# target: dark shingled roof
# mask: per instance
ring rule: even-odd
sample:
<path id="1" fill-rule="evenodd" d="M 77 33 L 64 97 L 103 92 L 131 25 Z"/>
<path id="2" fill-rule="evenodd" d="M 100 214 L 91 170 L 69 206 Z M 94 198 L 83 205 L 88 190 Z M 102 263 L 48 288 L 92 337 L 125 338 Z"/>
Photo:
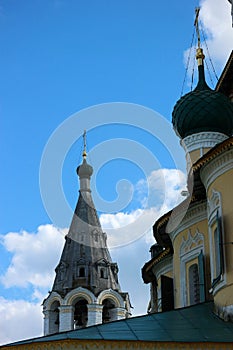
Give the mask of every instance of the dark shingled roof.
<path id="1" fill-rule="evenodd" d="M 63 297 L 72 290 L 79 287 L 90 289 L 96 297 L 102 290 L 111 289 L 120 292 L 120 286 L 118 282 L 118 268 L 117 264 L 112 262 L 110 254 L 107 245 L 107 235 L 103 232 L 92 197 L 90 187 L 90 178 L 94 169 L 87 163 L 85 158 L 82 164 L 78 167 L 77 172 L 81 180 L 84 181 L 82 190 L 80 183 L 80 188 L 78 201 L 76 207 L 65 243 L 59 264 L 55 269 L 56 275 L 52 289 L 52 291 L 59 293 Z M 103 266 L 107 269 L 105 278 L 99 278 L 98 269 Z M 80 267 L 85 268 L 86 272 L 81 279 L 78 272 Z"/>

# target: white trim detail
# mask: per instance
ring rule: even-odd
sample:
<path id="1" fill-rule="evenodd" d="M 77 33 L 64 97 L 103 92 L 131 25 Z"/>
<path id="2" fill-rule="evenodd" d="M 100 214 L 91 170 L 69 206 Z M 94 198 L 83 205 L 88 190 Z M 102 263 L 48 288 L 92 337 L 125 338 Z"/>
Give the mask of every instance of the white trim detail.
<path id="1" fill-rule="evenodd" d="M 232 162 L 233 156 L 233 149 L 229 149 L 228 151 L 222 153 L 201 168 L 200 173 L 201 179 L 206 189 L 208 189 L 210 185 L 214 182 L 216 178 L 220 176 L 224 173 L 232 169 L 233 169 L 233 160 Z"/>
<path id="2" fill-rule="evenodd" d="M 105 290 L 100 293 L 97 299 L 97 303 L 101 305 L 105 299 L 110 299 L 115 303 L 115 307 L 120 308 L 124 308 L 124 301 L 120 294 L 115 291 L 111 289 L 107 290 Z"/>
<path id="3" fill-rule="evenodd" d="M 217 132 L 201 132 L 199 133 L 193 134 L 186 137 L 180 141 L 181 145 L 184 149 L 186 153 L 189 152 L 189 153 L 195 150 L 200 149 L 200 157 L 202 152 L 203 154 L 203 148 L 211 148 L 215 146 L 216 144 L 220 143 L 229 137 L 225 135 L 225 134 Z"/>
<path id="4" fill-rule="evenodd" d="M 188 305 L 188 298 L 186 284 L 187 284 L 186 265 L 188 262 L 198 257 L 201 252 L 202 251 L 204 255 L 204 235 L 197 229 L 194 235 L 195 236 L 192 236 L 190 230 L 188 231 L 188 235 L 187 239 L 182 238 L 182 243 L 180 247 L 180 306 L 183 307 Z M 196 246 L 193 248 L 191 247 L 194 242 Z"/>
<path id="5" fill-rule="evenodd" d="M 214 189 L 212 189 L 212 193 L 210 199 L 209 197 L 207 207 L 208 217 L 208 221 L 209 225 L 212 225 L 213 221 L 216 217 L 216 213 L 218 208 L 220 208 L 221 204 L 221 196 L 220 192 L 219 192 Z"/>
<path id="6" fill-rule="evenodd" d="M 214 276 L 215 266 L 215 261 L 213 255 L 214 254 L 211 254 L 213 246 L 214 246 L 213 237 L 212 227 L 216 219 L 217 212 L 218 210 L 220 215 L 222 218 L 222 216 L 221 193 L 213 189 L 212 188 L 212 192 L 211 196 L 208 200 L 207 213 L 208 211 L 208 227 L 209 235 L 210 257 L 210 265 L 211 279 L 211 284 L 216 276 Z M 226 274 L 223 272 L 222 276 L 221 274 L 221 279 L 217 284 L 212 290 L 212 294 L 215 295 L 218 291 L 219 290 L 226 285 Z M 222 226 L 222 232 L 223 232 L 222 237 L 223 243 L 224 241 L 224 230 Z M 223 255 L 224 257 L 224 266 L 226 266 L 225 255 L 225 251 Z"/>
<path id="7" fill-rule="evenodd" d="M 182 242 L 180 248 L 180 257 L 181 257 L 186 254 L 190 251 L 192 250 L 192 245 L 195 245 L 195 247 L 199 245 L 204 245 L 204 237 L 202 233 L 200 233 L 198 229 L 197 229 L 194 236 L 192 236 L 190 230 L 188 232 L 188 236 L 186 240 L 182 236 Z"/>
<path id="8" fill-rule="evenodd" d="M 92 304 L 96 302 L 96 298 L 94 294 L 90 291 L 87 289 L 80 287 L 77 288 L 71 291 L 67 294 L 63 300 L 62 306 L 63 305 L 73 305 L 76 299 L 81 298 L 87 300 L 88 304 Z"/>
<path id="9" fill-rule="evenodd" d="M 60 295 L 56 292 L 52 291 L 46 299 L 44 299 L 42 306 L 43 304 L 43 308 L 44 312 L 46 310 L 50 310 L 52 305 L 54 301 L 58 301 L 60 304 L 61 306 L 62 302 L 62 299 Z"/>

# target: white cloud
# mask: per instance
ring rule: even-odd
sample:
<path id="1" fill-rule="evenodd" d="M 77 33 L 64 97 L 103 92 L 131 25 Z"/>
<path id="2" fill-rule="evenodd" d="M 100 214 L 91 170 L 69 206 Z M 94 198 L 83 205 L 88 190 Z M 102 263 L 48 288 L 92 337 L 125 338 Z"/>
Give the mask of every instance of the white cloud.
<path id="1" fill-rule="evenodd" d="M 175 206 L 183 200 L 183 197 L 181 196 L 181 192 L 186 189 L 186 176 L 181 170 L 173 169 L 160 169 L 152 172 L 148 179 L 148 184 L 151 191 L 151 199 L 153 204 L 157 207 L 159 206 L 162 213 L 170 209 Z"/>
<path id="2" fill-rule="evenodd" d="M 200 20 L 201 45 L 204 51 L 205 57 L 205 66 L 209 68 L 209 72 L 206 76 L 208 82 L 213 89 L 215 87 L 216 81 L 212 66 L 209 59 L 211 58 L 216 74 L 219 76 L 232 50 L 233 34 L 231 12 L 231 4 L 226 0 L 221 1 L 217 0 L 200 0 L 200 12 L 199 16 Z M 187 85 L 191 87 L 191 79 L 193 67 L 193 60 L 195 59 L 196 47 L 192 47 L 191 50 L 190 60 L 188 70 L 188 78 Z M 184 53 L 184 63 L 187 65 L 190 48 L 188 48 Z M 203 29 L 208 49 L 208 53 L 202 33 Z M 197 76 L 197 71 L 196 69 L 193 76 Z M 210 75 L 213 82 L 208 81 L 210 79 L 209 75 Z"/>
<path id="3" fill-rule="evenodd" d="M 127 213 L 121 212 L 114 214 L 101 214 L 100 218 L 101 224 L 104 229 L 117 229 L 132 223 L 133 222 L 142 214 L 143 210 L 142 209 L 138 209 L 130 213 Z"/>
<path id="4" fill-rule="evenodd" d="M 210 0 L 202 0 L 200 4 L 201 8 L 200 14 L 200 18 L 203 24 L 204 29 L 208 36 L 208 45 L 210 53 L 214 58 L 214 59 L 218 61 L 221 65 L 225 63 L 232 49 L 233 35 L 232 23 L 231 12 L 231 6 L 228 1 Z"/>
<path id="5" fill-rule="evenodd" d="M 23 300 L 8 300 L 0 297 L 0 344 L 5 344 L 11 342 L 42 335 L 42 315 L 40 303 L 33 303 Z"/>
<path id="6" fill-rule="evenodd" d="M 108 244 L 109 248 L 117 248 L 127 245 L 131 244 L 140 238 L 148 233 L 151 229 L 153 223 L 159 215 L 159 211 L 155 208 L 148 209 L 142 209 L 134 211 L 124 214 L 125 213 L 111 214 L 105 214 L 103 219 L 101 214 L 100 218 L 101 224 L 103 228 L 106 232 L 108 237 Z M 120 220 L 117 224 L 117 220 L 120 216 Z"/>
<path id="7" fill-rule="evenodd" d="M 7 251 L 13 254 L 11 262 L 5 274 L 1 276 L 0 280 L 6 288 L 14 286 L 25 287 L 25 288 L 32 284 L 35 290 L 35 298 L 39 292 L 38 289 L 51 287 L 52 281 L 53 283 L 55 265 L 59 258 L 60 258 L 61 248 L 64 242 L 64 233 L 51 225 L 40 225 L 36 233 L 30 233 L 23 231 L 19 233 L 15 232 L 11 232 L 1 237 L 1 242 Z"/>
<path id="8" fill-rule="evenodd" d="M 5 273 L 0 280 L 5 288 L 16 287 L 20 287 L 24 290 L 31 286 L 33 290 L 30 300 L 8 300 L 0 297 L 0 344 L 7 343 L 26 338 L 29 338 L 42 335 L 42 326 L 43 320 L 41 304 L 48 291 L 52 286 L 55 273 L 54 269 L 59 260 L 64 242 L 64 235 L 68 231 L 58 229 L 53 226 L 48 224 L 39 226 L 36 233 L 29 233 L 25 231 L 19 232 L 11 232 L 1 237 L 1 243 L 12 256 L 11 262 Z"/>
<path id="9" fill-rule="evenodd" d="M 186 176 L 182 171 L 175 169 L 160 169 L 158 170 L 152 171 L 147 180 L 141 180 L 136 184 L 135 189 L 143 207 L 128 213 L 121 212 L 114 214 L 102 214 L 100 217 L 100 221 L 103 228 L 108 233 L 108 243 L 109 247 L 120 247 L 131 243 L 143 236 L 147 234 L 147 241 L 148 239 L 148 231 L 152 236 L 151 229 L 157 218 L 174 207 L 184 199 L 181 195 L 181 191 L 186 189 Z"/>

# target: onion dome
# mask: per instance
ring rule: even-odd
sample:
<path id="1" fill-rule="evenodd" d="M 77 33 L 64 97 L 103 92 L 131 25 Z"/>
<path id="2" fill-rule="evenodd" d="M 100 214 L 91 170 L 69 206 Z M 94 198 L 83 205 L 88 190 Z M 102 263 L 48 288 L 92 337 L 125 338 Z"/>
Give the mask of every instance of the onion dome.
<path id="1" fill-rule="evenodd" d="M 90 178 L 93 173 L 93 169 L 92 166 L 90 166 L 87 162 L 85 158 L 84 157 L 83 162 L 80 166 L 77 167 L 77 173 L 80 178 L 87 177 L 85 178 Z"/>
<path id="2" fill-rule="evenodd" d="M 203 62 L 204 56 L 201 48 L 198 48 L 196 57 L 198 61 L 198 83 L 195 89 L 191 92 L 183 96 L 175 105 L 172 115 L 172 121 L 174 129 L 181 139 L 182 139 L 190 135 L 202 132 L 217 132 L 222 133 L 230 137 L 233 133 L 233 104 L 228 97 L 221 93 L 210 89 L 205 80 L 204 66 Z"/>

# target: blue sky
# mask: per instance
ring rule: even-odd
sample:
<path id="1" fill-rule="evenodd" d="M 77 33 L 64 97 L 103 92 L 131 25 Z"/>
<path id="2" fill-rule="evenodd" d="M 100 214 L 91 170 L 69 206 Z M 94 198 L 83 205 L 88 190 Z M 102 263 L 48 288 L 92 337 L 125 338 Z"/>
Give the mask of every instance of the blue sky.
<path id="1" fill-rule="evenodd" d="M 139 1 L 115 2 L 101 1 L 68 1 L 36 1 L 30 2 L 2 1 L 1 28 L 1 82 L 1 113 L 4 117 L 2 121 L 3 132 L 1 162 L 5 164 L 2 183 L 4 196 L 2 232 L 24 228 L 26 222 L 28 230 L 33 230 L 38 226 L 28 212 L 33 204 L 39 222 L 48 222 L 40 198 L 38 184 L 38 166 L 44 146 L 53 130 L 70 115 L 84 108 L 97 104 L 115 101 L 136 103 L 155 109 L 170 119 L 172 107 L 180 93 L 184 73 L 182 58 L 184 48 L 189 46 L 192 34 L 193 10 L 194 5 L 190 2 L 189 6 L 183 6 L 183 1 L 168 8 L 166 3 L 158 5 L 153 1 L 149 1 L 144 5 Z M 178 22 L 181 16 L 184 21 L 183 26 L 189 30 L 188 36 Z M 175 26 L 177 30 L 174 39 L 172 31 Z M 37 193 L 27 189 L 37 187 Z M 178 84 L 172 83 L 179 77 Z M 11 219 L 14 211 L 14 220 Z"/>
<path id="2" fill-rule="evenodd" d="M 78 196 L 78 183 L 75 170 L 81 160 L 82 132 L 86 126 L 90 162 L 97 171 L 92 179 L 93 193 L 104 229 L 121 230 L 129 238 L 116 240 L 110 233 L 110 245 L 118 247 L 110 249 L 112 256 L 119 264 L 122 289 L 130 292 L 135 314 L 145 313 L 149 296 L 149 287 L 143 285 L 140 275 L 140 269 L 149 258 L 149 247 L 154 242 L 149 228 L 159 214 L 167 210 L 180 199 L 179 193 L 185 185 L 185 163 L 182 149 L 173 157 L 172 141 L 176 150 L 180 142 L 175 135 L 170 136 L 171 111 L 180 95 L 185 72 L 184 56 L 190 45 L 193 31 L 194 11 L 199 2 L 182 0 L 167 2 L 129 0 L 125 1 L 94 1 L 36 0 L 30 1 L 0 0 L 0 72 L 1 76 L 0 95 L 1 136 L 0 141 L 1 185 L 1 209 L 0 232 L 1 236 L 0 295 L 1 300 L 0 309 L 1 318 L 0 343 L 41 334 L 42 315 L 39 305 L 51 286 L 52 272 L 59 258 L 63 243 L 63 234 L 58 229 L 67 227 Z M 230 4 L 226 1 L 206 0 L 200 2 L 202 9 L 201 14 L 208 41 L 208 46 L 218 74 L 221 70 L 231 50 L 232 34 L 230 12 Z M 57 201 L 53 182 L 60 181 L 65 200 L 71 212 L 59 226 L 45 204 L 44 191 L 50 195 L 54 212 L 61 213 L 64 203 Z M 42 171 L 42 176 L 48 180 L 41 192 L 40 179 L 42 154 L 47 152 L 46 143 L 57 135 L 61 135 L 52 152 L 54 163 L 50 161 L 51 171 Z M 12 310 L 12 324 L 21 320 L 28 325 L 15 333 L 4 323 L 6 310 Z M 136 234 L 132 236 L 133 224 L 140 217 L 147 223 L 145 227 L 140 223 Z M 58 157 L 64 157 L 59 173 L 52 174 Z M 117 112 L 115 102 L 123 102 L 122 117 L 113 117 Z M 148 186 L 152 195 L 149 203 L 144 204 Z M 72 122 L 65 140 L 62 135 L 70 120 Z M 154 112 L 154 123 L 152 116 L 146 117 L 148 108 Z M 138 148 L 130 148 L 129 140 L 138 144 Z M 34 326 L 30 325 L 29 315 L 35 319 Z M 25 311 L 23 315 L 16 311 L 23 307 Z M 188 76 L 185 91 L 190 89 Z M 104 104 L 96 111 L 92 106 Z M 132 104 L 136 104 L 135 111 L 131 110 Z M 66 141 L 68 150 L 62 149 Z M 145 126 L 152 120 L 151 127 Z"/>

